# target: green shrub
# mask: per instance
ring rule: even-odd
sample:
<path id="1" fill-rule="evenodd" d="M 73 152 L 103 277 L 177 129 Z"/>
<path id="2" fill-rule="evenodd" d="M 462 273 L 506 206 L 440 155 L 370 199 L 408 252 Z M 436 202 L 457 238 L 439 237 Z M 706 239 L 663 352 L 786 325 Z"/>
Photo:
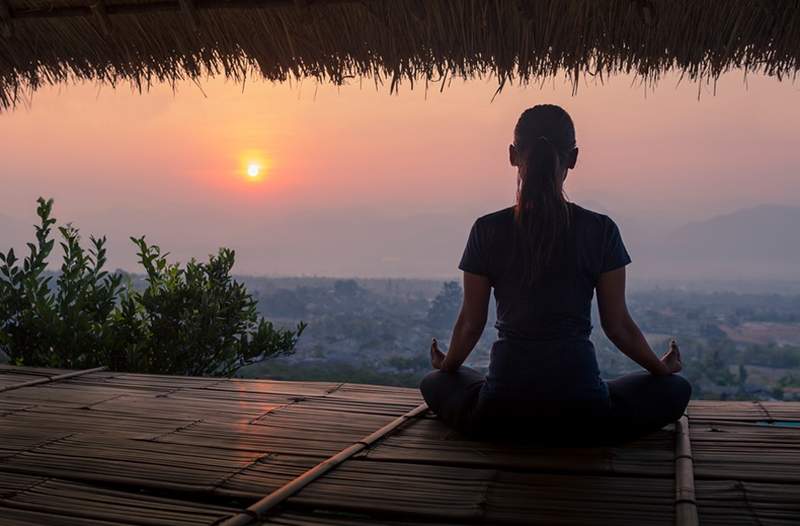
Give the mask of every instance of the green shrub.
<path id="1" fill-rule="evenodd" d="M 51 232 L 56 220 L 51 217 L 53 201 L 39 198 L 37 212 L 41 222 L 36 228 L 36 243 L 28 243 L 29 255 L 20 263 L 12 249 L 0 256 L 0 349 L 13 363 L 32 366 L 84 368 L 106 365 L 113 370 L 148 373 L 229 376 L 242 367 L 274 356 L 292 353 L 305 324 L 301 322 L 295 330 L 277 328 L 257 315 L 256 300 L 230 275 L 235 259 L 234 251 L 223 248 L 205 263 L 192 260 L 184 266 L 169 262 L 158 246 L 147 244 L 144 237 L 133 238 L 146 278 L 145 290 L 138 290 L 120 273 L 111 274 L 103 270 L 106 261 L 105 238 L 90 238 L 91 246 L 88 251 L 82 247 L 79 231 L 70 225 L 59 227 L 64 261 L 54 283 L 52 275 L 47 272 L 47 261 L 54 247 Z"/>

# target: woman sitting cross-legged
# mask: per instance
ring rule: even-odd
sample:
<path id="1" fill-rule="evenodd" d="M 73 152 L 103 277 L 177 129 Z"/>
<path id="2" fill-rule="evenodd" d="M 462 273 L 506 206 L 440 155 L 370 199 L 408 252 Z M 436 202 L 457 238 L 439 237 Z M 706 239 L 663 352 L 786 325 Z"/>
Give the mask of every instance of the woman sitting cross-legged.
<path id="1" fill-rule="evenodd" d="M 572 119 L 561 107 L 541 104 L 525 111 L 519 119 L 509 151 L 511 164 L 519 171 L 516 205 L 478 218 L 472 227 L 459 267 L 463 272 L 464 299 L 446 356 L 433 340 L 430 353 L 434 370 L 423 379 L 420 389 L 429 407 L 451 426 L 468 435 L 548 442 L 611 443 L 629 440 L 657 430 L 681 417 L 692 393 L 690 384 L 677 374 L 681 369 L 680 352 L 674 343 L 663 357 L 658 359 L 627 311 L 625 296 L 625 267 L 631 262 L 616 225 L 609 217 L 567 202 L 562 187 L 569 170 L 575 167 L 578 153 Z M 606 382 L 601 379 L 591 337 L 591 301 L 596 290 L 602 330 L 621 351 L 646 370 Z M 486 324 L 490 293 L 493 288 L 496 300 L 498 337 L 492 347 L 487 376 L 462 365 L 479 339 Z"/>

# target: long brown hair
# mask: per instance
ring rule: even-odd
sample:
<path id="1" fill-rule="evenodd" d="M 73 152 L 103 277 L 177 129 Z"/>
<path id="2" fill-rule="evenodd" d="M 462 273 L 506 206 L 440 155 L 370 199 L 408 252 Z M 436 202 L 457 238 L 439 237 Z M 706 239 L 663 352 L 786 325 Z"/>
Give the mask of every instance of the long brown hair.
<path id="1" fill-rule="evenodd" d="M 514 132 L 514 144 L 518 157 L 517 162 L 523 163 L 515 208 L 516 236 L 523 267 L 523 281 L 528 284 L 536 283 L 556 265 L 563 255 L 570 226 L 570 209 L 563 190 L 563 179 L 560 175 L 569 156 L 576 146 L 574 125 L 568 113 L 561 107 L 554 105 L 538 105 L 524 111 L 517 122 Z"/>

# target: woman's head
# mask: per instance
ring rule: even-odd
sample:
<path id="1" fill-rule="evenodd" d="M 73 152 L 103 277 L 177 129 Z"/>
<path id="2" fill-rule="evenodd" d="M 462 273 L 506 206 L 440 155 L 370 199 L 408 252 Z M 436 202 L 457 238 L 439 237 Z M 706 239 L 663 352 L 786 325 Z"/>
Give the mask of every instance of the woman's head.
<path id="1" fill-rule="evenodd" d="M 523 276 L 526 282 L 535 282 L 556 265 L 563 250 L 569 228 L 569 207 L 563 192 L 563 184 L 569 169 L 575 168 L 578 152 L 576 145 L 574 125 L 568 113 L 557 105 L 538 105 L 523 111 L 514 130 L 514 142 L 509 148 L 510 163 L 518 169 L 518 183 L 515 216 L 522 248 Z"/>
<path id="2" fill-rule="evenodd" d="M 574 168 L 577 160 L 578 150 L 576 145 L 575 130 L 571 117 L 564 109 L 557 105 L 541 104 L 530 108 L 524 111 L 519 118 L 514 130 L 514 142 L 509 148 L 510 163 L 518 168 L 520 185 L 525 175 L 529 161 L 546 161 L 551 150 L 556 150 L 559 164 L 555 174 L 562 185 L 568 170 Z"/>

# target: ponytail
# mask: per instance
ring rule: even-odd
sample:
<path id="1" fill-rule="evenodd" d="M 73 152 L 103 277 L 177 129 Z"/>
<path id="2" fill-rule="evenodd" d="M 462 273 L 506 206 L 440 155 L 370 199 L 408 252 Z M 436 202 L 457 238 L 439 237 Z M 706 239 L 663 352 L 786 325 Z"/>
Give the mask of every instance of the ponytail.
<path id="1" fill-rule="evenodd" d="M 541 135 L 534 139 L 528 148 L 520 183 L 515 211 L 517 236 L 523 267 L 523 283 L 530 285 L 536 283 L 555 266 L 562 256 L 570 221 L 568 204 L 564 196 L 562 182 L 560 175 L 562 159 L 556 147 L 547 136 Z"/>

